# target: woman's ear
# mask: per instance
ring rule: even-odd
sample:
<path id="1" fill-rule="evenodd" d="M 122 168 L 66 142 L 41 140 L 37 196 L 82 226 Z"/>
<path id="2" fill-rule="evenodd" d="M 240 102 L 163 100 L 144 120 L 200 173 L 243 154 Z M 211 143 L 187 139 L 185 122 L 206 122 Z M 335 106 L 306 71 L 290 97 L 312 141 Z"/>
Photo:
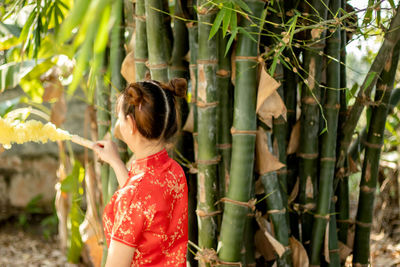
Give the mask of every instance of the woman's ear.
<path id="1" fill-rule="evenodd" d="M 128 126 L 129 128 L 130 133 L 132 134 L 136 132 L 137 130 L 136 122 L 135 121 L 131 115 L 127 115 L 126 117 Z"/>

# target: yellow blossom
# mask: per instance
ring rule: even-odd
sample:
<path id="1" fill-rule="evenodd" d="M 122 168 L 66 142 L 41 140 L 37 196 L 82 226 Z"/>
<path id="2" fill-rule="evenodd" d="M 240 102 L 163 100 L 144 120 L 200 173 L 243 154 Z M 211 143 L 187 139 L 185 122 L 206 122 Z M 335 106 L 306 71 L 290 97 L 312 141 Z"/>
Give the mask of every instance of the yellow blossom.
<path id="1" fill-rule="evenodd" d="M 13 121 L 0 117 L 0 142 L 4 147 L 9 148 L 12 143 L 22 144 L 23 143 L 32 141 L 35 142 L 40 142 L 44 143 L 48 141 L 67 140 L 71 139 L 71 135 L 67 132 L 63 130 L 55 128 L 55 125 L 49 122 L 45 124 L 39 121 L 34 120 L 30 120 L 25 122 L 21 122 L 17 120 Z"/>

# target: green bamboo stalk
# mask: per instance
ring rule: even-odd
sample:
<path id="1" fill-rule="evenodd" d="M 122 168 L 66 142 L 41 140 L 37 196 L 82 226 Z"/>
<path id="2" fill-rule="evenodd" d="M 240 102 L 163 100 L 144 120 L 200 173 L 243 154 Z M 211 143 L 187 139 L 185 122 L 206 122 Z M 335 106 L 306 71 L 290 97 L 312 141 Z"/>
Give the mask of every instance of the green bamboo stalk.
<path id="1" fill-rule="evenodd" d="M 337 215 L 336 215 L 338 234 L 338 238 L 342 243 L 347 244 L 347 239 L 349 224 L 348 222 L 350 209 L 349 204 L 349 179 L 348 175 L 343 176 L 345 177 L 338 179 L 337 198 L 336 207 Z M 338 143 L 341 138 L 342 125 L 345 119 L 347 112 L 347 108 L 346 91 L 348 91 L 343 88 L 347 88 L 346 69 L 346 31 L 341 29 L 341 48 L 340 59 L 341 63 L 340 68 L 340 86 L 342 90 L 340 92 L 340 109 L 339 113 L 338 136 Z M 345 8 L 346 1 L 342 0 L 342 7 Z M 345 168 L 346 170 L 348 166 L 346 158 Z"/>
<path id="2" fill-rule="evenodd" d="M 168 62 L 169 58 L 167 49 L 166 44 L 166 34 L 167 32 L 165 28 L 166 24 L 164 22 L 164 15 L 159 11 L 163 9 L 163 0 L 146 0 L 145 3 L 146 25 L 147 40 L 149 65 L 147 66 L 150 70 L 152 80 L 153 79 L 162 82 L 168 82 Z"/>
<path id="3" fill-rule="evenodd" d="M 304 58 L 303 65 L 305 72 L 303 76 L 305 80 L 301 92 L 301 120 L 300 141 L 298 157 L 299 157 L 299 176 L 300 180 L 299 203 L 303 206 L 305 211 L 301 214 L 302 226 L 302 242 L 307 249 L 311 236 L 313 216 L 308 212 L 315 210 L 315 202 L 318 192 L 317 182 L 318 150 L 319 127 L 320 121 L 320 90 L 319 85 L 321 78 L 321 74 L 322 56 L 318 53 L 323 53 L 325 43 L 324 39 L 326 31 L 322 31 L 320 36 L 311 37 L 311 32 L 307 32 L 307 39 L 313 42 L 303 54 Z M 311 21 L 317 22 L 326 20 L 327 16 L 327 0 L 314 0 L 307 4 L 305 12 L 309 14 Z"/>
<path id="4" fill-rule="evenodd" d="M 383 144 L 385 125 L 388 112 L 388 104 L 390 100 L 391 90 L 393 89 L 394 79 L 399 59 L 400 43 L 398 41 L 387 61 L 378 81 L 376 88 L 375 100 L 377 106 L 371 106 L 372 112 L 367 140 L 365 143 L 365 153 L 362 171 L 362 175 L 360 185 L 359 202 L 356 219 L 356 228 L 355 232 L 353 262 L 355 265 L 360 264 L 359 266 L 368 266 L 370 254 L 370 235 L 374 205 L 373 205 L 375 196 L 380 158 L 381 148 Z"/>
<path id="5" fill-rule="evenodd" d="M 229 180 L 229 170 L 231 162 L 232 141 L 232 137 L 230 132 L 230 128 L 232 124 L 233 86 L 231 83 L 231 48 L 225 56 L 227 37 L 224 38 L 221 31 L 217 32 L 218 44 L 218 60 L 217 75 L 218 101 L 219 103 L 217 109 L 217 142 L 218 154 L 222 156 L 218 166 L 219 188 L 219 194 L 220 198 L 225 196 L 228 188 Z"/>
<path id="6" fill-rule="evenodd" d="M 272 171 L 261 175 L 261 180 L 263 184 L 265 193 L 268 197 L 266 199 L 267 213 L 272 210 L 275 211 L 269 214 L 268 215 L 271 220 L 275 234 L 275 237 L 283 246 L 288 247 L 289 245 L 289 236 L 290 232 L 286 214 L 286 209 L 279 182 L 279 177 L 276 171 Z M 292 266 L 292 261 L 291 257 L 292 255 L 290 249 L 287 250 L 278 261 L 278 266 Z M 273 149 L 271 133 L 266 132 L 269 151 Z"/>
<path id="7" fill-rule="evenodd" d="M 189 48 L 188 31 L 186 27 L 185 23 L 182 19 L 175 18 L 173 25 L 173 45 L 171 58 L 170 65 L 168 70 L 170 79 L 178 77 L 188 79 L 188 64 L 184 58 L 187 53 Z M 183 6 L 186 6 L 187 2 L 186 0 L 175 0 L 174 3 L 175 7 L 174 12 L 175 17 L 180 17 L 185 18 L 186 16 L 183 10 Z"/>
<path id="8" fill-rule="evenodd" d="M 216 38 L 209 39 L 211 25 L 215 18 L 216 10 L 211 6 L 205 5 L 206 0 L 198 1 L 198 16 L 199 20 L 198 33 L 198 53 L 197 66 L 198 70 L 197 91 L 198 131 L 198 177 L 197 201 L 198 229 L 199 232 L 198 241 L 200 248 L 216 248 L 216 234 L 217 226 L 215 201 L 217 201 L 217 167 L 216 130 L 216 109 L 217 97 L 216 78 L 215 74 L 217 69 L 217 47 Z M 199 264 L 204 265 L 204 261 Z"/>
<path id="9" fill-rule="evenodd" d="M 97 132 L 97 140 L 103 140 L 108 131 L 111 123 L 110 112 L 110 89 L 107 85 L 106 87 L 104 77 L 106 70 L 105 55 L 103 51 L 102 53 L 94 53 L 93 64 L 99 70 L 95 72 L 98 74 L 94 77 L 96 82 L 96 92 L 95 96 L 96 106 Z M 109 164 L 102 164 L 100 168 L 100 176 L 102 188 L 103 205 L 105 206 L 108 202 L 111 197 L 108 192 L 109 170 Z"/>
<path id="10" fill-rule="evenodd" d="M 232 156 L 230 172 L 230 177 L 227 198 L 235 201 L 246 202 L 250 201 L 252 182 L 254 184 L 253 171 L 255 144 L 256 116 L 257 74 L 257 43 L 243 33 L 239 33 L 237 41 L 235 63 L 236 61 L 236 72 L 234 102 L 234 107 Z M 224 261 L 229 262 L 236 262 L 240 261 L 240 251 L 243 245 L 243 236 L 246 217 L 249 211 L 247 207 L 231 203 L 226 201 L 224 210 L 219 243 L 218 244 L 219 258 Z M 243 1 L 249 6 L 253 16 L 260 18 L 264 8 L 264 2 L 255 0 Z M 251 25 L 260 21 L 250 21 L 243 17 L 240 21 L 239 25 L 249 32 L 253 32 L 254 28 Z"/>
<path id="11" fill-rule="evenodd" d="M 321 147 L 319 179 L 319 192 L 317 200 L 317 208 L 314 217 L 311 244 L 311 250 L 310 265 L 320 265 L 320 255 L 323 244 L 327 221 L 329 220 L 330 206 L 331 200 L 333 196 L 333 182 L 335 171 L 337 134 L 339 110 L 340 106 L 339 94 L 340 84 L 340 54 L 340 28 L 337 27 L 327 40 L 326 49 L 327 57 L 335 58 L 328 63 L 326 72 L 327 74 L 327 88 L 325 94 L 325 100 L 323 112 L 326 119 L 326 131 L 322 134 L 321 141 Z M 331 0 L 329 7 L 335 15 L 340 8 L 340 0 Z"/>
<path id="12" fill-rule="evenodd" d="M 254 266 L 256 265 L 255 260 L 255 244 L 254 240 L 256 225 L 256 223 L 254 219 L 254 216 L 249 216 L 249 214 L 246 218 L 244 233 L 244 238 L 243 247 L 241 251 L 241 261 L 244 267 L 245 266 Z M 255 198 L 255 185 L 253 182 L 253 187 L 251 191 L 251 198 Z"/>
<path id="13" fill-rule="evenodd" d="M 111 110 L 111 127 L 113 128 L 117 120 L 116 111 L 115 113 L 118 93 L 125 87 L 125 81 L 121 74 L 121 66 L 125 55 L 124 42 L 124 34 L 125 30 L 123 13 L 124 11 L 124 5 L 123 1 L 115 1 L 112 5 L 112 12 L 111 16 L 114 21 L 114 25 L 111 32 L 110 41 L 110 56 L 111 90 L 110 94 Z M 108 192 L 111 197 L 118 187 L 118 183 L 114 170 L 109 170 Z M 113 135 L 112 139 L 117 145 L 121 159 L 125 162 L 128 158 L 127 148 L 125 143 L 117 139 Z"/>
<path id="14" fill-rule="evenodd" d="M 189 85 L 189 91 L 191 96 L 189 106 L 193 116 L 193 134 L 194 160 L 197 161 L 197 108 L 196 104 L 197 90 L 197 62 L 198 40 L 198 28 L 196 23 L 188 23 L 186 25 L 188 30 L 189 40 L 189 56 L 190 54 L 189 63 L 190 76 Z M 188 181 L 189 197 L 188 210 L 189 214 L 188 218 L 189 222 L 189 240 L 196 244 L 198 241 L 198 224 L 196 215 L 197 197 L 197 179 L 196 175 L 191 175 Z M 194 267 L 198 265 L 192 254 L 188 252 L 187 257 L 190 263 L 190 267 Z"/>
<path id="15" fill-rule="evenodd" d="M 378 79 L 379 75 L 384 67 L 391 52 L 400 38 L 400 4 L 398 6 L 394 16 L 391 21 L 389 29 L 386 32 L 384 36 L 384 40 L 368 72 L 364 81 L 359 90 L 359 92 L 354 104 L 344 124 L 342 132 L 343 132 L 342 138 L 340 143 L 339 156 L 337 163 L 337 169 L 341 169 L 344 165 L 348 149 L 350 145 L 355 128 L 362 112 L 364 108 L 364 99 L 369 96 Z"/>
<path id="16" fill-rule="evenodd" d="M 332 200 L 330 209 L 329 230 L 329 238 L 328 242 L 329 252 L 329 263 L 327 263 L 327 266 L 337 267 L 341 266 L 339 251 L 338 239 L 337 226 L 335 210 L 335 204 Z"/>
<path id="17" fill-rule="evenodd" d="M 142 81 L 146 78 L 146 73 L 149 71 L 146 65 L 146 61 L 148 60 L 147 39 L 146 28 L 145 3 L 145 0 L 136 0 L 135 11 L 136 22 L 135 29 L 135 66 L 136 74 L 135 72 L 136 81 Z"/>

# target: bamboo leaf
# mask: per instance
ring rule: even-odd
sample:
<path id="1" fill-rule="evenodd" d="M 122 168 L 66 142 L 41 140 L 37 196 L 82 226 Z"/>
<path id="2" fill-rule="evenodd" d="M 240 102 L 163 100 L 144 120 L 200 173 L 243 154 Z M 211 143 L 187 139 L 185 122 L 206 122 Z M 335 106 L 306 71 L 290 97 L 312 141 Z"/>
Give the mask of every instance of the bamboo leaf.
<path id="1" fill-rule="evenodd" d="M 285 247 L 269 233 L 267 224 L 268 225 L 269 224 L 267 220 L 263 217 L 259 216 L 261 217 L 256 217 L 257 222 L 259 225 L 263 233 L 270 243 L 276 252 L 279 256 L 280 257 L 284 254 L 285 250 Z"/>
<path id="2" fill-rule="evenodd" d="M 59 31 L 57 37 L 58 42 L 62 43 L 66 41 L 71 35 L 72 34 L 72 30 L 80 24 L 87 13 L 88 8 L 91 1 L 79 1 L 79 0 L 74 2 L 74 5 L 72 9 L 66 18 L 63 22 Z"/>
<path id="3" fill-rule="evenodd" d="M 14 98 L 0 102 L 0 116 L 3 117 L 10 111 L 18 104 L 20 103 L 21 97 L 17 97 L 15 98 Z"/>
<path id="4" fill-rule="evenodd" d="M 222 29 L 223 37 L 225 37 L 229 27 L 231 19 L 232 13 L 234 17 L 235 16 L 237 15 L 232 10 L 228 9 L 226 9 L 226 13 L 223 19 L 223 24 Z M 233 6 L 229 3 L 227 3 L 228 7 L 229 7 Z"/>
<path id="5" fill-rule="evenodd" d="M 241 0 L 234 0 L 232 1 L 242 9 L 251 14 L 252 14 L 252 12 L 246 3 Z"/>
<path id="6" fill-rule="evenodd" d="M 293 264 L 294 267 L 308 267 L 309 265 L 309 261 L 308 257 L 307 252 L 303 246 L 301 242 L 300 242 L 296 239 L 294 237 L 290 237 L 289 239 L 292 252 Z"/>
<path id="7" fill-rule="evenodd" d="M 371 21 L 372 17 L 373 9 L 371 8 L 374 4 L 375 1 L 373 0 L 369 0 L 368 3 L 368 7 L 369 7 L 366 12 L 364 18 L 363 23 L 362 21 L 362 25 L 366 25 L 367 24 Z"/>
<path id="8" fill-rule="evenodd" d="M 247 31 L 243 28 L 242 27 L 238 27 L 239 32 L 245 35 L 253 41 L 257 43 L 257 40 Z"/>
<path id="9" fill-rule="evenodd" d="M 224 8 L 222 8 L 218 13 L 213 23 L 212 27 L 210 31 L 209 38 L 209 40 L 218 32 L 219 28 L 226 13 L 226 9 Z"/>
<path id="10" fill-rule="evenodd" d="M 29 61 L 17 62 L 13 62 L 1 65 L 0 68 L 0 92 L 2 92 L 6 89 L 8 89 L 15 88 L 19 83 L 22 78 L 26 75 L 34 68 L 36 64 L 34 60 L 27 60 Z"/>
<path id="11" fill-rule="evenodd" d="M 231 34 L 231 35 L 227 43 L 227 45 L 225 51 L 224 56 L 226 56 L 232 44 L 234 39 L 235 39 L 237 33 L 237 29 L 236 29 L 232 31 Z"/>

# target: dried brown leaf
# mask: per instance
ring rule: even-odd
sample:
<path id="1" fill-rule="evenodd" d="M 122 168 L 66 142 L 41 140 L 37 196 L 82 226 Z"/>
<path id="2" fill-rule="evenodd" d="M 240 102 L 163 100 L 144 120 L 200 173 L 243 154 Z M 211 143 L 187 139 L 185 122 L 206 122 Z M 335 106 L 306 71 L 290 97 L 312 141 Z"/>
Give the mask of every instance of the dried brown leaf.
<path id="1" fill-rule="evenodd" d="M 49 102 L 53 100 L 57 100 L 63 93 L 63 86 L 59 80 L 58 77 L 50 76 L 49 78 L 43 81 L 43 85 L 44 91 L 43 96 L 42 98 L 44 102 Z"/>
<path id="2" fill-rule="evenodd" d="M 330 259 L 329 244 L 329 221 L 326 225 L 325 235 L 324 240 L 324 253 L 325 261 L 328 263 L 330 263 Z"/>
<path id="3" fill-rule="evenodd" d="M 233 85 L 235 85 L 236 71 L 236 59 L 235 61 L 236 55 L 236 43 L 234 42 L 232 46 L 231 61 L 231 81 Z"/>
<path id="4" fill-rule="evenodd" d="M 257 131 L 256 138 L 256 171 L 261 175 L 269 172 L 278 170 L 285 166 L 285 165 L 278 160 L 269 150 L 268 148 L 267 137 L 263 129 L 259 128 Z"/>
<path id="5" fill-rule="evenodd" d="M 206 97 L 206 92 L 207 82 L 205 74 L 204 65 L 202 64 L 198 64 L 198 80 L 197 97 L 197 101 L 199 101 L 206 102 L 207 98 Z"/>
<path id="6" fill-rule="evenodd" d="M 319 39 L 324 30 L 324 28 L 315 28 L 311 30 L 311 35 L 313 40 Z"/>
<path id="7" fill-rule="evenodd" d="M 273 92 L 274 92 L 279 88 L 280 84 L 266 72 L 264 65 L 265 64 L 261 64 L 261 74 L 258 88 L 257 99 L 256 111 L 258 113 L 263 104 L 267 99 L 267 98 L 271 96 Z"/>
<path id="8" fill-rule="evenodd" d="M 295 185 L 288 199 L 288 204 L 292 203 L 296 198 L 299 192 L 299 176 L 296 181 Z"/>
<path id="9" fill-rule="evenodd" d="M 128 83 L 134 83 L 136 80 L 136 76 L 135 78 L 136 73 L 136 69 L 134 56 L 134 52 L 133 50 L 127 54 L 122 63 L 121 70 L 121 74 Z"/>
<path id="10" fill-rule="evenodd" d="M 298 120 L 292 129 L 289 142 L 287 149 L 287 155 L 295 153 L 298 151 L 300 136 L 300 120 Z"/>
<path id="11" fill-rule="evenodd" d="M 268 229 L 269 227 L 268 226 L 269 222 L 263 217 L 257 217 L 256 219 L 263 233 L 273 248 L 280 258 L 284 254 L 285 250 L 285 247 L 277 240 L 273 237 L 271 233 L 269 233 Z"/>
<path id="12" fill-rule="evenodd" d="M 255 245 L 257 249 L 262 255 L 266 261 L 271 261 L 276 259 L 276 254 L 274 253 L 274 249 L 268 240 L 260 229 L 256 231 L 255 238 Z"/>
<path id="13" fill-rule="evenodd" d="M 309 198 L 313 198 L 314 196 L 314 190 L 312 180 L 310 176 L 308 176 L 306 182 L 306 197 Z"/>
<path id="14" fill-rule="evenodd" d="M 289 239 L 292 252 L 293 267 L 308 267 L 309 265 L 309 261 L 308 257 L 307 252 L 303 246 L 301 242 L 300 242 L 296 239 L 294 237 L 290 237 Z"/>
<path id="15" fill-rule="evenodd" d="M 4 147 L 0 144 L 0 154 L 4 152 L 5 151 Z"/>
<path id="16" fill-rule="evenodd" d="M 359 170 L 357 164 L 352 158 L 352 157 L 349 156 L 348 158 L 349 166 L 349 170 L 351 173 L 355 173 L 359 172 Z"/>
<path id="17" fill-rule="evenodd" d="M 371 178 L 371 164 L 369 160 L 367 159 L 366 159 L 367 161 L 366 166 L 365 177 L 365 181 L 368 183 Z"/>
<path id="18" fill-rule="evenodd" d="M 64 95 L 62 94 L 58 99 L 58 101 L 57 102 L 52 104 L 50 119 L 50 121 L 58 127 L 60 127 L 64 122 L 66 117 L 67 107 Z"/>
<path id="19" fill-rule="evenodd" d="M 184 131 L 186 131 L 192 133 L 194 132 L 194 113 L 192 107 L 190 110 L 187 118 L 183 128 L 181 129 Z"/>
<path id="20" fill-rule="evenodd" d="M 272 129 L 272 118 L 277 118 L 282 115 L 285 120 L 286 120 L 286 107 L 283 101 L 279 95 L 275 90 L 262 104 L 258 111 L 257 112 L 259 119 Z"/>
<path id="21" fill-rule="evenodd" d="M 262 182 L 261 179 L 257 179 L 255 183 L 255 194 L 261 194 L 265 193 L 265 190 Z"/>
<path id="22" fill-rule="evenodd" d="M 351 253 L 352 251 L 352 249 L 342 242 L 340 241 L 338 241 L 339 251 L 340 261 L 343 262 L 344 262 Z"/>

